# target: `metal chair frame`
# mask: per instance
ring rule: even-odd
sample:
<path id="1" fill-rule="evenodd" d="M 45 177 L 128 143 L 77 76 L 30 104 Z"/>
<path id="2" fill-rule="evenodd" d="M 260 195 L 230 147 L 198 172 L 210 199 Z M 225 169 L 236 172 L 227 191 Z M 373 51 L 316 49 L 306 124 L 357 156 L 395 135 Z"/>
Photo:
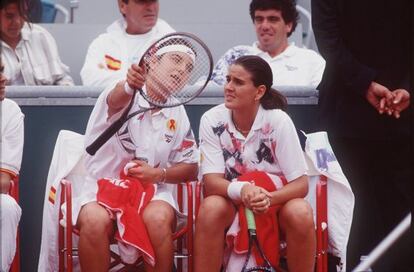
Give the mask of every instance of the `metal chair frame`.
<path id="1" fill-rule="evenodd" d="M 327 192 L 328 180 L 326 176 L 320 174 L 319 180 L 316 186 L 316 230 L 317 242 L 316 257 L 315 272 L 328 272 L 328 222 L 327 199 Z M 195 208 L 195 212 L 196 220 L 199 211 L 200 203 L 202 196 L 202 185 L 200 181 L 196 182 L 195 201 L 196 201 Z"/>
<path id="2" fill-rule="evenodd" d="M 193 213 L 193 189 L 191 181 L 177 185 L 177 197 L 180 210 L 183 208 L 183 187 L 186 187 L 187 197 L 187 209 L 188 215 L 187 220 L 187 224 L 181 229 L 173 235 L 173 240 L 177 240 L 177 252 L 174 256 L 177 264 L 177 271 L 183 271 L 183 259 L 187 258 L 187 264 L 188 272 L 192 272 L 193 262 L 193 226 L 194 222 Z M 71 221 L 72 215 L 72 185 L 69 180 L 63 179 L 60 184 L 61 186 L 60 203 L 66 203 L 66 207 L 67 211 L 66 216 L 66 227 L 59 224 L 59 271 L 65 271 L 73 272 L 73 257 L 78 255 L 78 248 L 73 248 L 72 233 L 78 234 L 77 229 L 73 226 Z M 119 255 L 111 251 L 111 256 L 112 260 L 110 266 L 110 270 L 120 264 L 124 264 Z M 60 208 L 59 217 L 59 222 L 65 218 Z M 143 260 L 139 258 L 135 265 L 141 264 Z M 124 267 L 117 271 L 124 271 L 128 269 Z M 184 252 L 184 237 L 185 239 L 185 244 L 186 252 Z"/>

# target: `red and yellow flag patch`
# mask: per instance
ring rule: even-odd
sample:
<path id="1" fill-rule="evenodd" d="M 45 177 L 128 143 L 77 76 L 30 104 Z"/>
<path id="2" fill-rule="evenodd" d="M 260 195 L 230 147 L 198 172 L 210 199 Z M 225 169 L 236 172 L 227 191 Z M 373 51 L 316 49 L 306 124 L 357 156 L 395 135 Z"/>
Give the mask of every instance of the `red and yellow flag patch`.
<path id="1" fill-rule="evenodd" d="M 50 203 L 55 204 L 56 194 L 56 187 L 55 189 L 52 185 L 49 192 L 49 194 L 48 198 L 49 202 L 52 202 Z"/>
<path id="2" fill-rule="evenodd" d="M 114 58 L 108 55 L 105 55 L 105 61 L 108 69 L 113 70 L 117 70 L 121 69 L 121 61 Z"/>

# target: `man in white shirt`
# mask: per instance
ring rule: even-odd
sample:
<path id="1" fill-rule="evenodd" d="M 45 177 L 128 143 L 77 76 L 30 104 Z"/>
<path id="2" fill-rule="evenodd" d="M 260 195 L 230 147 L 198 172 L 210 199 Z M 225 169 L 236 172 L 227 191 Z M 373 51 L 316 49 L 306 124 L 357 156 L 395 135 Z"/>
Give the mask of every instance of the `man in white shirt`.
<path id="1" fill-rule="evenodd" d="M 140 58 L 149 46 L 156 40 L 169 33 L 175 30 L 164 21 L 158 18 L 159 8 L 159 4 L 158 0 L 118 0 L 119 9 L 123 17 L 113 23 L 107 28 L 107 32 L 98 36 L 90 45 L 86 57 L 85 62 L 81 70 L 80 74 L 84 85 L 105 87 L 124 79 L 130 66 L 139 62 Z"/>
<path id="2" fill-rule="evenodd" d="M 11 180 L 19 174 L 22 158 L 24 135 L 24 123 L 23 125 L 24 116 L 19 107 L 15 102 L 9 99 L 5 99 L 5 85 L 6 79 L 1 71 L 0 76 L 0 122 L 1 128 L 0 132 L 1 137 L 0 156 L 0 227 L 1 231 L 0 236 L 1 237 L 0 248 L 1 257 L 0 262 L 0 271 L 8 271 L 14 258 L 16 250 L 16 241 L 17 229 L 21 214 L 21 209 L 15 199 L 8 194 L 11 184 Z"/>
<path id="3" fill-rule="evenodd" d="M 316 88 L 320 81 L 325 67 L 325 62 L 322 57 L 312 50 L 297 47 L 293 43 L 289 45 L 288 38 L 295 29 L 298 21 L 298 14 L 294 0 L 252 0 L 250 7 L 250 15 L 254 24 L 258 41 L 251 46 L 242 45 L 231 48 L 219 59 L 213 72 L 212 79 L 216 84 L 225 85 L 228 67 L 238 58 L 245 55 L 256 55 L 261 57 L 268 62 L 272 69 L 275 86 L 307 86 Z"/>

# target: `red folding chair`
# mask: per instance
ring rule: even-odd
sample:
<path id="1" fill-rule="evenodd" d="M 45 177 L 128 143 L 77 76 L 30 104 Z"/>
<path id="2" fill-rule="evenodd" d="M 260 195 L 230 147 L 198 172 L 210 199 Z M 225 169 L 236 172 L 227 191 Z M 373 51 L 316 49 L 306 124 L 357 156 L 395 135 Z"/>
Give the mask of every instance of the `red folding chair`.
<path id="1" fill-rule="evenodd" d="M 183 211 L 184 203 L 184 194 L 183 187 L 186 187 L 187 199 L 187 209 L 188 215 L 187 220 L 187 224 L 181 229 L 173 235 L 173 239 L 177 241 L 177 249 L 174 257 L 177 265 L 177 271 L 183 271 L 183 259 L 187 258 L 187 271 L 192 272 L 193 262 L 193 222 L 194 224 L 193 213 L 194 201 L 192 184 L 190 181 L 177 186 L 177 197 L 180 210 Z M 73 257 L 78 255 L 77 252 L 77 248 L 73 248 L 72 233 L 77 234 L 77 230 L 72 226 L 71 217 L 72 219 L 72 186 L 70 181 L 64 179 L 61 182 L 61 188 L 60 203 L 66 203 L 66 228 L 59 224 L 59 271 L 69 271 L 69 272 L 73 271 Z M 111 251 L 111 260 L 110 269 L 111 269 L 120 265 L 125 265 L 118 254 Z M 61 210 L 59 213 L 59 222 L 64 218 Z M 129 268 L 124 266 L 117 271 L 124 271 Z M 137 261 L 136 265 L 139 266 L 142 262 L 142 258 Z"/>
<path id="2" fill-rule="evenodd" d="M 317 242 L 316 259 L 316 263 L 315 272 L 328 272 L 328 224 L 327 195 L 327 177 L 320 174 L 319 180 L 316 186 L 316 228 Z M 202 196 L 202 185 L 199 180 L 196 184 L 196 189 L 195 194 L 196 198 L 195 213 L 195 218 L 197 219 L 200 203 Z M 286 250 L 283 250 L 282 255 L 286 253 Z"/>
<path id="3" fill-rule="evenodd" d="M 316 263 L 316 272 L 328 272 L 328 222 L 327 199 L 327 177 L 323 175 L 320 175 L 320 178 L 316 186 L 316 228 L 317 240 Z"/>
<path id="4" fill-rule="evenodd" d="M 20 270 L 20 254 L 19 235 L 19 229 L 17 230 L 16 245 L 16 253 L 11 266 L 10 271 L 13 272 L 19 272 Z M 17 202 L 19 202 L 19 179 L 17 175 L 15 178 L 11 180 L 11 185 L 9 189 L 9 195 L 13 197 L 16 201 Z"/>

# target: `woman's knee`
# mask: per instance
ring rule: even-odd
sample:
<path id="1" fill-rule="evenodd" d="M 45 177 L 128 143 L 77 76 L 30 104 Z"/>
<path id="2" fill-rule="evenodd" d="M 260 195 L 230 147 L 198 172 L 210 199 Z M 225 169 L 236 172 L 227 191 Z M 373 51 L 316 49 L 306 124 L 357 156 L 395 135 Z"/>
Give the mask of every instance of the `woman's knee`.
<path id="1" fill-rule="evenodd" d="M 103 235 L 108 237 L 112 236 L 114 230 L 113 226 L 114 222 L 111 218 L 107 210 L 102 206 L 97 203 L 90 203 L 83 206 L 81 210 L 78 219 L 77 226 L 80 230 L 81 235 L 85 236 L 98 237 L 101 239 Z"/>
<path id="2" fill-rule="evenodd" d="M 302 199 L 293 199 L 288 202 L 283 206 L 281 212 L 280 210 L 279 218 L 281 226 L 287 230 L 293 231 L 298 234 L 302 233 L 305 234 L 309 233 L 310 230 L 314 231 L 315 227 L 313 217 L 313 211 L 311 206 L 306 200 Z"/>
<path id="3" fill-rule="evenodd" d="M 154 201 L 149 204 L 144 210 L 142 218 L 147 228 L 148 229 L 155 230 L 159 231 L 163 229 L 168 232 L 172 229 L 175 218 L 175 212 L 173 208 L 167 202 L 161 201 Z"/>
<path id="4" fill-rule="evenodd" d="M 222 226 L 226 227 L 230 225 L 235 215 L 235 209 L 231 201 L 223 197 L 219 196 L 209 196 L 202 201 L 199 211 L 197 219 L 197 225 L 200 225 L 201 227 L 205 226 L 209 228 Z"/>

